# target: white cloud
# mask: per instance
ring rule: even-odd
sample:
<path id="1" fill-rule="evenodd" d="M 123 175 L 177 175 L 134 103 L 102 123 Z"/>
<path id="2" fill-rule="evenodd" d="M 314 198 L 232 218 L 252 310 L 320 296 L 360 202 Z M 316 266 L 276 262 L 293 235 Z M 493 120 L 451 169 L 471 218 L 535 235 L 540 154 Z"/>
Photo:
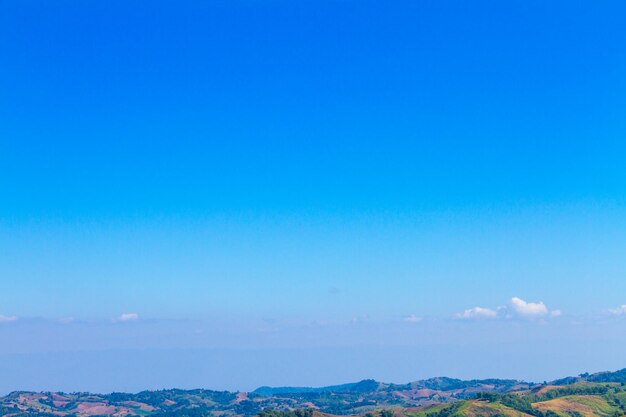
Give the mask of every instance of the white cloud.
<path id="1" fill-rule="evenodd" d="M 416 323 L 422 321 L 423 319 L 424 318 L 411 314 L 413 315 L 411 315 L 404 317 L 404 321 L 412 323 Z"/>
<path id="2" fill-rule="evenodd" d="M 366 315 L 357 316 L 350 319 L 349 323 L 352 324 L 360 323 L 364 322 L 369 321 L 370 317 L 369 315 L 365 314 Z"/>
<path id="3" fill-rule="evenodd" d="M 62 324 L 69 324 L 74 322 L 75 321 L 74 317 L 63 317 L 58 319 L 58 322 Z"/>
<path id="4" fill-rule="evenodd" d="M 625 304 L 613 309 L 609 309 L 609 312 L 614 315 L 626 315 L 626 304 Z"/>
<path id="5" fill-rule="evenodd" d="M 139 319 L 139 315 L 136 313 L 123 313 L 118 317 L 112 320 L 115 322 L 122 322 L 135 321 Z"/>
<path id="6" fill-rule="evenodd" d="M 0 315 L 0 323 L 14 322 L 18 320 L 18 317 L 16 316 L 10 316 Z"/>
<path id="7" fill-rule="evenodd" d="M 510 302 L 510 305 L 512 312 L 519 316 L 524 317 L 530 318 L 539 317 L 544 317 L 549 316 L 556 317 L 561 315 L 561 310 L 549 310 L 547 306 L 542 302 L 528 302 L 517 297 L 513 297 Z"/>
<path id="8" fill-rule="evenodd" d="M 498 315 L 498 311 L 494 310 L 477 306 L 473 308 L 465 310 L 464 312 L 456 314 L 455 318 L 462 319 L 468 319 L 491 318 L 496 318 Z"/>
<path id="9" fill-rule="evenodd" d="M 561 315 L 561 310 L 551 310 L 542 302 L 528 302 L 518 297 L 513 297 L 507 306 L 501 306 L 494 309 L 478 306 L 456 314 L 454 317 L 458 319 L 493 319 L 497 318 L 502 319 L 525 318 L 542 318 L 557 317 Z M 626 305 L 624 312 L 626 315 Z"/>

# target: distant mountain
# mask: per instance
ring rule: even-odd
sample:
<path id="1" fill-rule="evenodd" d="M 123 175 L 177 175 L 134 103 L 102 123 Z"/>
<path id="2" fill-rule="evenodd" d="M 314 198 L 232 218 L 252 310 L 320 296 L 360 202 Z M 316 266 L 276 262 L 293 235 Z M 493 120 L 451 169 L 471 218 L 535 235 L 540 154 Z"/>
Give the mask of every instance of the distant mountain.
<path id="1" fill-rule="evenodd" d="M 463 380 L 444 377 L 432 378 L 404 384 L 383 383 L 370 379 L 352 383 L 317 388 L 309 387 L 261 387 L 250 393 L 206 390 L 202 389 L 145 391 L 134 394 L 122 393 L 103 394 L 48 392 L 14 392 L 0 399 L 0 417 L 128 417 L 137 416 L 160 417 L 270 417 L 332 417 L 340 415 L 354 415 L 360 417 L 620 417 L 626 415 L 626 369 L 615 372 L 604 372 L 560 379 L 547 384 L 540 384 L 501 379 Z"/>
<path id="2" fill-rule="evenodd" d="M 613 372 L 600 372 L 592 374 L 587 374 L 589 373 L 582 374 L 577 377 L 568 377 L 561 379 L 552 382 L 553 385 L 562 385 L 575 383 L 580 382 L 595 382 L 599 383 L 603 382 L 610 383 L 626 383 L 626 368 Z"/>
<path id="3" fill-rule="evenodd" d="M 463 380 L 445 377 L 438 377 L 413 382 L 406 384 L 388 384 L 379 382 L 372 379 L 364 380 L 354 383 L 350 383 L 339 385 L 320 387 L 274 387 L 264 386 L 258 388 L 251 393 L 263 396 L 270 396 L 284 394 L 296 394 L 329 392 L 340 393 L 366 393 L 390 391 L 397 391 L 421 389 L 426 389 L 442 391 L 461 390 L 475 388 L 500 391 L 506 391 L 517 385 L 521 384 L 527 386 L 524 382 L 516 380 L 489 379 L 481 380 Z"/>
<path id="4" fill-rule="evenodd" d="M 281 394 L 315 393 L 325 392 L 348 393 L 357 393 L 372 392 L 378 390 L 381 385 L 380 383 L 371 379 L 370 379 L 357 382 L 331 386 L 312 388 L 314 387 L 271 387 L 267 386 L 259 387 L 251 393 L 263 396 L 269 396 Z"/>

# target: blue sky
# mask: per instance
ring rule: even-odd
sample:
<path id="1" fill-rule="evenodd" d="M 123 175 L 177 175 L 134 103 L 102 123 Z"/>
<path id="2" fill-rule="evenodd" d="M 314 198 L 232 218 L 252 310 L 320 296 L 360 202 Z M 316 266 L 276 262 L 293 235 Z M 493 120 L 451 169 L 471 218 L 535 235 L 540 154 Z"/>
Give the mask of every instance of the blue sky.
<path id="1" fill-rule="evenodd" d="M 0 3 L 0 339 L 0 368 L 17 377 L 15 356 L 59 355 L 61 368 L 67 351 L 80 351 L 85 359 L 107 350 L 112 366 L 147 348 L 156 362 L 176 351 L 211 358 L 215 349 L 277 358 L 282 348 L 310 358 L 313 374 L 296 365 L 276 371 L 243 367 L 185 381 L 177 379 L 175 363 L 152 381 L 154 387 L 182 385 L 246 390 L 256 384 L 322 384 L 369 377 L 399 381 L 445 373 L 464 377 L 499 376 L 545 379 L 571 373 L 626 366 L 615 346 L 625 343 L 626 305 L 626 140 L 626 31 L 621 18 L 626 10 L 622 2 L 454 1 L 116 1 L 102 2 L 25 0 Z M 47 380 L 38 366 L 17 386 L 0 386 L 0 390 L 28 388 L 29 381 L 43 381 L 38 389 L 84 389 L 88 381 L 71 372 Z M 148 383 L 121 369 L 122 382 L 109 375 L 89 390 L 142 389 Z M 440 359 L 409 365 L 393 357 L 412 354 Z M 352 368 L 336 366 L 352 348 L 359 359 Z M 565 358 L 556 351 L 567 347 L 572 354 Z M 505 352 L 495 365 L 493 352 Z"/>

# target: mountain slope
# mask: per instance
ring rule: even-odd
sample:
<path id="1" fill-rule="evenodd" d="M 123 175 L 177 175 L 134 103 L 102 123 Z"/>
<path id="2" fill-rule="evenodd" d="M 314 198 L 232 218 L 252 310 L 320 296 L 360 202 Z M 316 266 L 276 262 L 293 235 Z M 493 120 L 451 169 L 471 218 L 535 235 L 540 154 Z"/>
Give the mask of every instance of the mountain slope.
<path id="1" fill-rule="evenodd" d="M 533 407 L 540 411 L 545 412 L 551 411 L 563 417 L 582 415 L 584 417 L 592 417 L 596 416 L 605 417 L 610 417 L 615 415 L 616 409 L 608 403 L 606 399 L 601 396 L 593 395 L 580 395 L 576 396 L 568 396 L 557 398 L 551 400 L 534 403 Z"/>
<path id="2" fill-rule="evenodd" d="M 618 417 L 626 415 L 626 383 L 620 381 L 625 371 L 609 373 L 588 374 L 570 379 L 574 383 L 564 384 L 562 379 L 549 384 L 534 384 L 511 380 L 488 379 L 467 381 L 449 378 L 435 378 L 404 384 L 391 384 L 368 380 L 347 384 L 316 388 L 285 387 L 281 388 L 262 387 L 251 393 L 203 390 L 177 390 L 144 391 L 135 394 L 119 393 L 110 394 L 33 392 L 15 392 L 0 398 L 0 416 L 23 417 L 91 417 L 100 416 L 123 417 L 138 416 L 161 417 L 250 417 L 261 413 L 263 417 L 332 417 L 336 415 L 355 415 L 361 417 Z M 592 382 L 605 379 L 612 382 Z"/>

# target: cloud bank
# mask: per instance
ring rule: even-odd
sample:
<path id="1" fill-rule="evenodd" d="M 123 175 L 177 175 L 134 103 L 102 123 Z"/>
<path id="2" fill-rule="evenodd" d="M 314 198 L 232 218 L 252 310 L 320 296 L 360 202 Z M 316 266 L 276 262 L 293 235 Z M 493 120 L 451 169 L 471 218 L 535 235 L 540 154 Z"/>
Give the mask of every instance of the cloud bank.
<path id="1" fill-rule="evenodd" d="M 473 308 L 465 310 L 461 313 L 457 313 L 454 317 L 458 319 L 468 320 L 473 319 L 493 319 L 498 318 L 505 319 L 522 318 L 529 319 L 542 318 L 557 317 L 561 315 L 561 310 L 551 310 L 542 302 L 528 302 L 518 297 L 512 297 L 508 304 L 494 309 L 477 306 Z M 626 305 L 625 310 L 626 313 Z"/>
<path id="2" fill-rule="evenodd" d="M 613 309 L 609 309 L 609 312 L 614 315 L 626 315 L 626 304 L 625 304 Z"/>
<path id="3" fill-rule="evenodd" d="M 456 314 L 455 318 L 462 319 L 468 319 L 491 318 L 496 318 L 498 315 L 498 311 L 494 310 L 477 306 L 473 308 L 465 310 L 461 313 Z"/>
<path id="4" fill-rule="evenodd" d="M 419 322 L 423 320 L 423 318 L 415 315 L 413 314 L 404 317 L 404 321 L 411 323 L 415 323 Z"/>
<path id="5" fill-rule="evenodd" d="M 16 316 L 10 316 L 0 315 L 0 323 L 4 323 L 13 322 L 17 321 L 18 317 Z"/>
<path id="6" fill-rule="evenodd" d="M 136 313 L 122 313 L 121 315 L 114 319 L 113 318 L 113 322 L 123 322 L 136 321 L 139 319 L 139 315 Z"/>

